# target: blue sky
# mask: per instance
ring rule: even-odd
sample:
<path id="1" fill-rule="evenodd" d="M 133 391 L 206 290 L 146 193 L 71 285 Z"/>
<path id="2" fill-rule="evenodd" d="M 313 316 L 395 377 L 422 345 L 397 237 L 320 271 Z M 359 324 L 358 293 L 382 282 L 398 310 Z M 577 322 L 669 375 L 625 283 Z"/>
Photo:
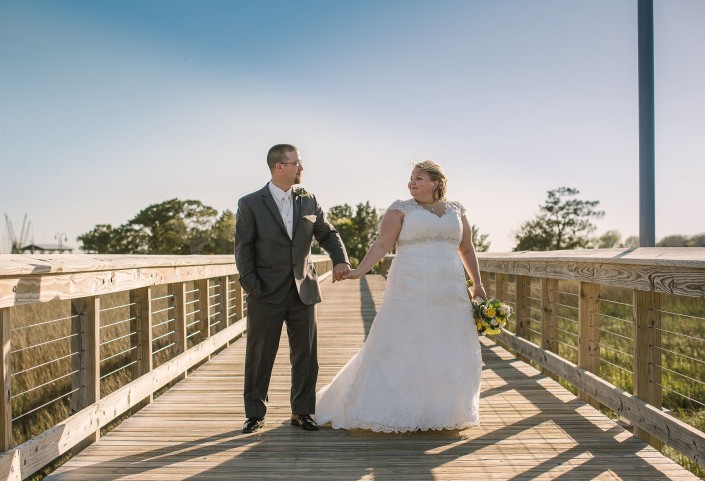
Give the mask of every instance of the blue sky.
<path id="1" fill-rule="evenodd" d="M 638 233 L 637 0 L 525 0 L 231 1 L 5 1 L 0 4 L 0 211 L 9 215 L 17 230 L 25 212 L 32 221 L 35 243 L 54 243 L 56 232 L 66 233 L 70 245 L 78 245 L 76 237 L 100 223 L 122 224 L 147 205 L 172 198 L 197 199 L 220 210 L 235 208 L 237 198 L 267 183 L 266 150 L 275 143 L 296 143 L 305 162 L 303 185 L 317 195 L 323 206 L 369 201 L 380 209 L 407 195 L 406 184 L 412 162 L 429 159 L 439 162 L 449 175 L 449 197 L 465 203 L 472 222 L 489 235 L 493 251 L 511 251 L 518 226 L 535 215 L 548 190 L 567 185 L 579 189 L 583 199 L 598 200 L 607 214 L 598 223 L 598 233 L 615 228 L 625 237 Z M 702 0 L 655 0 L 657 235 L 705 233 L 705 204 L 700 193 L 705 175 L 705 6 Z"/>

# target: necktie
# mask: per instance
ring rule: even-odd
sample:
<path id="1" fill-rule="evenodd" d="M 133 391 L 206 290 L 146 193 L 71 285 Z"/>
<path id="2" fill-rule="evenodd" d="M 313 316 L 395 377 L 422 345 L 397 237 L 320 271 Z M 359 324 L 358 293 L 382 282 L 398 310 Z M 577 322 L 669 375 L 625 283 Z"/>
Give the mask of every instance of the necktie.
<path id="1" fill-rule="evenodd" d="M 291 198 L 289 195 L 284 195 L 282 198 L 282 218 L 284 222 L 287 232 L 290 238 L 292 237 L 293 226 L 292 224 L 293 220 Z"/>

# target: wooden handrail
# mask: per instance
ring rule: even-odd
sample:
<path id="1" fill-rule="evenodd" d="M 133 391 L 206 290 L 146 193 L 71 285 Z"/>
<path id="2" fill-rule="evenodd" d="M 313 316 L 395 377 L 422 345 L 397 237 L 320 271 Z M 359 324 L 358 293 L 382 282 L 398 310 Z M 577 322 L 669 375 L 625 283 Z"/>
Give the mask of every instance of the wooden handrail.
<path id="1" fill-rule="evenodd" d="M 246 329 L 246 295 L 242 290 L 232 256 L 138 256 L 60 255 L 48 256 L 0 255 L 0 329 L 3 352 L 0 363 L 5 389 L 0 401 L 0 479 L 24 480 L 69 450 L 82 448 L 98 439 L 101 429 L 129 410 L 141 407 L 150 402 L 154 393 L 186 375 L 187 371 L 242 335 Z M 76 412 L 39 435 L 17 446 L 13 446 L 11 400 L 13 310 L 19 307 L 53 301 L 71 301 L 71 407 Z M 133 328 L 130 366 L 133 380 L 104 397 L 100 398 L 100 338 L 101 296 L 129 292 L 130 323 Z M 174 355 L 157 367 L 153 366 L 152 317 L 152 288 L 166 286 L 174 318 Z M 186 283 L 193 283 L 200 314 L 195 324 L 198 334 L 189 341 L 186 329 Z M 211 298 L 208 291 L 212 287 L 220 298 L 220 317 L 227 325 L 214 330 L 210 324 Z M 332 263 L 327 256 L 311 256 L 319 275 L 332 271 Z"/>

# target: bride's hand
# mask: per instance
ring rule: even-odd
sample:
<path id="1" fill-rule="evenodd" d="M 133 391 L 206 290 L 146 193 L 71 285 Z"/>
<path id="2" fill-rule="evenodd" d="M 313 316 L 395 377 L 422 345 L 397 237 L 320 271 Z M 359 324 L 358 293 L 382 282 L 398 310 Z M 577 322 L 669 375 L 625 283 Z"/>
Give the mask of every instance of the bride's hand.
<path id="1" fill-rule="evenodd" d="M 472 299 L 481 298 L 486 301 L 488 298 L 487 294 L 483 286 L 482 285 L 472 286 Z"/>
<path id="2" fill-rule="evenodd" d="M 348 280 L 357 279 L 361 278 L 364 273 L 363 273 L 358 269 L 352 269 L 345 275 L 343 277 L 344 280 Z"/>

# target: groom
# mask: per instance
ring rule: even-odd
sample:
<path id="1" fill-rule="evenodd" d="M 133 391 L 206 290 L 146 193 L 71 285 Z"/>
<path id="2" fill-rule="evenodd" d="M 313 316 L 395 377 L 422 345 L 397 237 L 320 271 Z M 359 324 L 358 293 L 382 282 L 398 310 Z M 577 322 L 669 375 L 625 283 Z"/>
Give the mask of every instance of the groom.
<path id="1" fill-rule="evenodd" d="M 318 426 L 311 416 L 315 411 L 315 391 L 318 372 L 315 304 L 321 301 L 316 271 L 309 256 L 313 238 L 328 252 L 333 261 L 333 282 L 341 280 L 350 270 L 347 254 L 338 232 L 325 220 L 323 212 L 315 197 L 301 188 L 292 189 L 293 184 L 300 184 L 303 167 L 297 147 L 286 144 L 278 144 L 269 149 L 267 163 L 271 173 L 271 181 L 260 190 L 243 197 L 238 202 L 235 232 L 235 259 L 242 287 L 247 293 L 247 335 L 244 388 L 244 397 L 246 420 L 241 432 L 252 433 L 263 427 L 267 406 L 267 394 L 273 366 L 278 348 L 283 322 L 287 325 L 292 371 L 290 404 L 292 411 L 291 424 L 309 431 L 318 430 Z"/>

